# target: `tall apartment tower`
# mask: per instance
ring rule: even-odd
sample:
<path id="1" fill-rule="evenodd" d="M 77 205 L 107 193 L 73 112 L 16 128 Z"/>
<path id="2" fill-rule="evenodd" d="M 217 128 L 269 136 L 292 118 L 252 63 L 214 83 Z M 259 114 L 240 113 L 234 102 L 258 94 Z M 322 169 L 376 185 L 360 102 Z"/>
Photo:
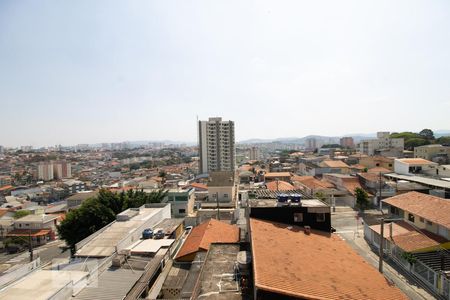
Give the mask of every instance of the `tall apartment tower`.
<path id="1" fill-rule="evenodd" d="M 200 159 L 199 170 L 200 174 L 209 173 L 215 171 L 234 171 L 236 162 L 235 151 L 235 146 L 234 121 L 224 121 L 219 117 L 217 118 L 211 118 L 207 121 L 199 121 L 198 127 L 199 135 L 199 149 Z"/>
<path id="2" fill-rule="evenodd" d="M 66 162 L 67 161 L 55 161 L 57 162 L 53 162 L 54 178 L 55 179 L 70 178 L 72 177 L 71 168 L 71 164 Z"/>
<path id="3" fill-rule="evenodd" d="M 40 162 L 38 166 L 38 180 L 50 181 L 54 179 L 54 173 L 53 164 L 49 162 Z"/>

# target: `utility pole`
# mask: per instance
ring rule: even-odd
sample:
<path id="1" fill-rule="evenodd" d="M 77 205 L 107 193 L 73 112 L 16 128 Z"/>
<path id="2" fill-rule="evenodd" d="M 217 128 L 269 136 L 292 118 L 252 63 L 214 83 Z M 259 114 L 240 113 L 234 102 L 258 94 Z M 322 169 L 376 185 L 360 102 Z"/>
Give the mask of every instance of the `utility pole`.
<path id="1" fill-rule="evenodd" d="M 384 239 L 384 218 L 381 218 L 381 222 L 380 237 L 379 257 L 379 272 L 382 273 L 383 273 L 383 257 Z"/>
<path id="2" fill-rule="evenodd" d="M 32 244 L 31 229 L 29 229 L 29 246 L 30 258 L 30 262 L 34 261 L 33 260 L 33 248 Z"/>
<path id="3" fill-rule="evenodd" d="M 221 221 L 220 220 L 220 210 L 219 206 L 220 207 L 219 203 L 218 192 L 216 193 L 217 209 L 217 220 Z"/>
<path id="4" fill-rule="evenodd" d="M 391 244 L 392 242 L 392 236 L 393 226 L 392 222 L 399 221 L 403 221 L 403 219 L 401 218 L 397 218 L 387 219 L 381 218 L 380 240 L 379 255 L 379 272 L 382 273 L 383 273 L 383 268 L 384 240 L 384 227 L 385 221 L 387 221 L 391 222 L 390 225 L 390 232 Z"/>
<path id="5" fill-rule="evenodd" d="M 379 175 L 379 207 L 381 212 L 382 210 L 382 201 L 381 203 L 382 197 L 382 176 L 381 178 L 382 174 L 380 170 Z"/>

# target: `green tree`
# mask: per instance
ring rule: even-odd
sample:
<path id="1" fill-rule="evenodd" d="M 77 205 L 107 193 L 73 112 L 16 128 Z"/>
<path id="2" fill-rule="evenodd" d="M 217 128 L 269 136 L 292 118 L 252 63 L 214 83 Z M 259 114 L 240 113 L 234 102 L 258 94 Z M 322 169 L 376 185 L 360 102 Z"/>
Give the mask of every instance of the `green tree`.
<path id="1" fill-rule="evenodd" d="M 13 216 L 14 219 L 18 219 L 28 215 L 31 214 L 31 211 L 27 210 L 18 210 L 20 211 L 16 211 Z"/>
<path id="2" fill-rule="evenodd" d="M 423 130 L 419 132 L 419 135 L 423 136 L 425 139 L 430 140 L 434 140 L 435 138 L 434 139 L 434 134 L 432 130 L 430 129 L 423 129 Z"/>
<path id="3" fill-rule="evenodd" d="M 450 147 L 450 136 L 443 136 L 436 139 L 436 143 L 444 145 L 449 145 Z"/>
<path id="4" fill-rule="evenodd" d="M 369 201 L 367 192 L 363 189 L 358 187 L 356 188 L 355 189 L 356 203 L 358 207 L 360 210 L 364 210 L 369 207 L 370 203 Z"/>
<path id="5" fill-rule="evenodd" d="M 326 198 L 325 194 L 321 191 L 319 191 L 315 193 L 314 196 L 314 197 L 323 201 L 326 199 Z"/>
<path id="6" fill-rule="evenodd" d="M 95 198 L 91 198 L 82 203 L 80 207 L 67 213 L 66 217 L 58 227 L 58 232 L 61 239 L 65 240 L 68 245 L 74 252 L 75 244 L 115 220 L 117 214 L 129 208 L 136 208 L 148 203 L 160 203 L 166 196 L 168 191 L 162 189 L 148 193 L 141 190 L 138 191 L 130 190 L 126 192 L 116 193 L 102 189 Z"/>

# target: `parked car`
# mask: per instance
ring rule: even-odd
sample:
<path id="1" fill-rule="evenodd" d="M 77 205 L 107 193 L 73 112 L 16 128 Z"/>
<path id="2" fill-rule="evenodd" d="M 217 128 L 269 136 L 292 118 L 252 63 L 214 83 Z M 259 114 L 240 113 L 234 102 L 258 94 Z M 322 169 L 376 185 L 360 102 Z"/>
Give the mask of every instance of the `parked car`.
<path id="1" fill-rule="evenodd" d="M 186 232 L 189 233 L 190 233 L 190 232 L 193 228 L 193 226 L 186 226 L 185 229 Z"/>
<path id="2" fill-rule="evenodd" d="M 152 229 L 150 228 L 146 228 L 148 229 L 144 229 L 142 233 L 142 239 L 149 239 L 153 238 L 154 233 Z"/>
<path id="3" fill-rule="evenodd" d="M 163 230 L 164 229 L 156 229 L 153 235 L 154 239 L 160 239 L 164 238 L 165 234 Z"/>

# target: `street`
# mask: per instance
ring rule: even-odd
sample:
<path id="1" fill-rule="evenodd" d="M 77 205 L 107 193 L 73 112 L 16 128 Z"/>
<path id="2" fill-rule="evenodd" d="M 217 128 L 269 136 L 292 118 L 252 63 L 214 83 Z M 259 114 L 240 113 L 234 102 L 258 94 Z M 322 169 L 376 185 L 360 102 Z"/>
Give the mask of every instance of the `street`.
<path id="1" fill-rule="evenodd" d="M 336 212 L 332 212 L 332 226 L 336 229 L 336 233 L 340 235 L 350 246 L 370 264 L 377 269 L 379 260 L 377 253 L 374 253 L 364 238 L 364 226 L 361 218 L 357 219 L 358 212 L 349 207 L 342 206 L 340 207 L 336 207 Z M 384 263 L 384 275 L 407 295 L 411 299 L 415 300 L 436 299 L 432 295 L 422 288 L 420 284 L 414 279 L 410 277 L 407 273 L 390 261 Z M 366 218 L 370 219 L 374 219 L 382 215 L 378 210 L 369 210 L 365 212 Z"/>
<path id="2" fill-rule="evenodd" d="M 42 246 L 33 249 L 33 254 L 34 258 L 40 257 L 41 261 L 41 265 L 47 264 L 56 258 L 68 258 L 70 255 L 70 251 L 68 250 L 64 252 L 59 248 L 65 244 L 65 242 L 60 240 L 55 240 L 57 241 L 52 241 Z M 15 266 L 20 264 L 24 264 L 28 262 L 30 258 L 30 254 L 28 250 L 27 250 L 17 254 L 12 254 L 0 253 L 0 274 Z"/>

